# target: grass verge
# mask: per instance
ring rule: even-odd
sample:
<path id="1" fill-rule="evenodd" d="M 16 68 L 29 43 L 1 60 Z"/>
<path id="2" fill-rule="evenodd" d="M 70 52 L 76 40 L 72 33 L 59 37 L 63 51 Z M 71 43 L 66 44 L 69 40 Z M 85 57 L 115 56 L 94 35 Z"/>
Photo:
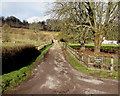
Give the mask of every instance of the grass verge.
<path id="1" fill-rule="evenodd" d="M 116 72 L 116 71 L 111 74 L 111 72 L 108 72 L 100 70 L 94 70 L 85 68 L 85 67 L 76 60 L 77 59 L 72 56 L 67 52 L 64 52 L 67 54 L 65 54 L 67 59 L 73 67 L 82 72 L 89 75 L 96 77 L 105 78 L 114 80 L 118 80 L 118 72 Z"/>
<path id="2" fill-rule="evenodd" d="M 49 49 L 49 48 L 53 46 L 53 44 L 50 45 L 48 45 L 43 48 L 40 50 L 41 54 L 36 58 L 38 59 L 33 60 L 30 65 L 24 67 L 18 70 L 11 72 L 7 74 L 5 74 L 1 76 L 0 75 L 0 79 L 2 79 L 2 85 L 1 83 L 2 89 L 1 91 L 3 92 L 0 92 L 1 93 L 3 93 L 8 90 L 18 85 L 23 81 L 27 79 L 31 76 L 33 68 L 35 68 L 35 66 L 39 63 L 37 62 L 41 62 L 39 61 L 43 59 L 45 54 L 46 54 Z"/>
<path id="3" fill-rule="evenodd" d="M 22 45 L 26 45 L 26 43 L 2 43 L 2 46 L 13 46 Z"/>

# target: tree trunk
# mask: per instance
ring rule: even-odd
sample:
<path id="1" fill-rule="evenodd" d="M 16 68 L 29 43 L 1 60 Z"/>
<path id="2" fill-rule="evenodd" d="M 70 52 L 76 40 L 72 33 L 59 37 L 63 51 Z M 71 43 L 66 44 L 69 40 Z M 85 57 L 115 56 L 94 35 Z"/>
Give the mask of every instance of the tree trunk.
<path id="1" fill-rule="evenodd" d="M 96 32 L 95 35 L 94 48 L 94 52 L 95 56 L 98 56 L 100 52 L 100 48 L 102 43 L 103 36 L 104 35 L 100 34 L 100 32 Z"/>
<path id="2" fill-rule="evenodd" d="M 79 42 L 81 46 L 80 51 L 83 51 L 81 52 L 85 51 L 85 42 L 83 41 L 79 41 Z"/>

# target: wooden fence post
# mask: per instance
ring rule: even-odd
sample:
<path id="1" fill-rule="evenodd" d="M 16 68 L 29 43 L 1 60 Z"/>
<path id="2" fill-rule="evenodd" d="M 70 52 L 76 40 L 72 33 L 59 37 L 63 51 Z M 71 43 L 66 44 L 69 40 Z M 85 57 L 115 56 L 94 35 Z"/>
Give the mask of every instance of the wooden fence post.
<path id="1" fill-rule="evenodd" d="M 114 71 L 114 58 L 111 58 L 111 71 Z"/>
<path id="2" fill-rule="evenodd" d="M 88 65 L 90 62 L 90 56 L 88 54 Z"/>
<path id="3" fill-rule="evenodd" d="M 82 61 L 84 59 L 83 54 L 82 52 Z"/>

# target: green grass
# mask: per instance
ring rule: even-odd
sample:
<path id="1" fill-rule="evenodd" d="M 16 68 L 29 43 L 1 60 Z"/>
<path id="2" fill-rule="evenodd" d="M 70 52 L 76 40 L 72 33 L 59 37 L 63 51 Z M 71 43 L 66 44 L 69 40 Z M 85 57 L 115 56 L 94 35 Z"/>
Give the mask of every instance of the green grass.
<path id="1" fill-rule="evenodd" d="M 31 75 L 30 67 L 31 69 L 32 67 L 32 65 L 28 65 L 30 66 L 26 66 L 22 68 L 19 70 L 11 72 L 7 74 L 4 74 L 2 77 L 2 92 L 6 92 L 5 91 L 10 89 L 18 85 L 27 78 Z"/>
<path id="2" fill-rule="evenodd" d="M 35 34 L 34 30 L 21 28 L 11 28 L 9 29 L 10 31 L 8 35 L 10 38 L 8 39 L 10 39 L 8 43 L 6 42 L 5 42 L 4 38 L 5 40 L 4 36 L 2 36 L 2 35 L 4 34 L 0 34 L 0 36 L 1 36 L 3 37 L 1 38 L 0 38 L 3 43 L 1 46 L 11 46 L 20 45 L 31 44 L 36 46 L 44 43 L 40 43 L 43 42 L 51 41 L 51 35 L 55 36 L 59 34 L 58 32 L 53 32 L 43 31 L 39 31 L 36 33 Z M 14 41 L 17 43 L 12 43 Z M 1 26 L 0 28 L 2 28 Z M 3 29 L 2 31 L 4 31 Z"/>
<path id="3" fill-rule="evenodd" d="M 31 45 L 38 46 L 43 45 L 49 42 L 46 42 L 48 41 L 44 42 L 31 42 L 27 43 L 29 42 L 23 43 L 9 43 L 11 42 L 7 43 L 2 43 L 2 46 L 8 47 L 12 46 L 23 45 L 33 44 Z"/>
<path id="4" fill-rule="evenodd" d="M 8 42 L 10 43 L 2 43 L 2 46 L 13 46 L 22 45 L 31 44 L 36 46 L 40 46 L 38 45 L 43 44 L 43 42 L 41 43 L 42 42 L 30 43 L 12 43 Z"/>
<path id="5" fill-rule="evenodd" d="M 109 79 L 118 80 L 118 72 L 113 72 L 112 76 L 111 73 L 112 72 L 108 72 L 99 70 L 94 70 L 88 69 L 78 62 L 73 56 L 67 55 L 66 54 L 67 58 L 67 59 L 73 67 L 82 72 L 86 74 L 91 75 L 96 77 L 105 78 Z"/>
<path id="6" fill-rule="evenodd" d="M 33 65 L 36 65 L 39 61 L 43 59 L 45 54 L 48 52 L 49 48 L 53 46 L 53 44 L 49 45 L 48 45 L 39 51 L 41 52 L 41 53 L 36 60 Z"/>
<path id="7" fill-rule="evenodd" d="M 44 56 L 51 46 L 53 46 L 53 44 L 49 45 L 48 45 L 43 48 L 44 49 L 38 50 L 42 53 L 36 58 L 38 59 L 33 60 L 30 64 L 30 65 L 24 67 L 18 70 L 11 72 L 7 74 L 5 74 L 1 76 L 0 77 L 1 79 L 2 77 L 2 90 L 0 91 L 4 92 L 11 89 L 12 88 L 18 85 L 23 81 L 30 77 L 30 76 L 32 72 L 33 68 L 37 67 L 36 66 L 40 61 L 41 60 L 45 57 Z"/>
<path id="8" fill-rule="evenodd" d="M 106 58 L 102 59 L 105 61 L 102 61 L 106 64 L 111 64 L 111 58 Z M 114 58 L 114 64 L 117 65 L 118 65 L 119 58 Z"/>
<path id="9" fill-rule="evenodd" d="M 30 43 L 12 43 L 8 42 L 10 43 L 2 43 L 3 48 L 4 47 L 8 47 L 21 45 L 26 45 L 31 44 L 35 46 L 39 46 L 45 44 L 47 42 L 38 42 L 34 43 L 36 42 L 32 43 L 34 42 Z"/>
<path id="10" fill-rule="evenodd" d="M 102 46 L 117 46 L 119 45 L 111 44 L 102 44 Z M 75 46 L 80 46 L 80 44 L 70 44 L 68 45 Z M 87 46 L 94 46 L 94 44 L 84 44 Z"/>
<path id="11" fill-rule="evenodd" d="M 117 45 L 111 44 L 107 45 L 109 44 L 105 44 L 101 46 L 101 49 L 120 49 L 120 47 Z M 85 44 L 85 47 L 88 48 L 94 48 L 94 44 Z M 80 47 L 82 45 L 78 44 L 69 44 L 70 47 Z"/>
<path id="12" fill-rule="evenodd" d="M 26 43 L 2 43 L 2 46 L 13 46 L 22 45 L 26 45 Z"/>
<path id="13" fill-rule="evenodd" d="M 61 48 L 64 48 L 62 44 L 60 42 L 59 44 Z"/>

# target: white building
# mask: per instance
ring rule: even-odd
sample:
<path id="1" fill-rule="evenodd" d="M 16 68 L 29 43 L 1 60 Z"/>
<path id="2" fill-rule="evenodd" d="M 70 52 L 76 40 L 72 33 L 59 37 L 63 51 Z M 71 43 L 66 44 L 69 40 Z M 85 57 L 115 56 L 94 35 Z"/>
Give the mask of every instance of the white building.
<path id="1" fill-rule="evenodd" d="M 109 40 L 105 40 L 101 43 L 104 44 L 114 44 L 118 45 L 117 42 L 118 41 Z"/>

